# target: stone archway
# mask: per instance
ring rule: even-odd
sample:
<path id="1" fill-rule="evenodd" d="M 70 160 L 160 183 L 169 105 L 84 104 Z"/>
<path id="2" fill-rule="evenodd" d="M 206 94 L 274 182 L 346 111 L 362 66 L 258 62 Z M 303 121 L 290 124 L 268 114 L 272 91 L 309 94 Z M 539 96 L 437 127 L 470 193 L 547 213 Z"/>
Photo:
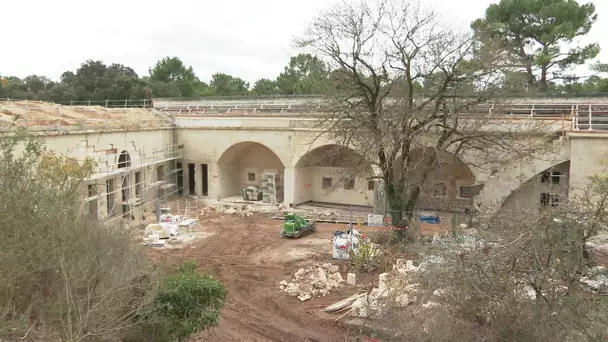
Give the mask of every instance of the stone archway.
<path id="1" fill-rule="evenodd" d="M 219 193 L 219 198 L 225 198 L 238 196 L 241 197 L 243 189 L 249 186 L 253 186 L 258 187 L 261 193 L 261 200 L 271 203 L 278 203 L 283 202 L 284 194 L 284 175 L 285 167 L 283 163 L 276 153 L 266 146 L 260 143 L 249 141 L 244 141 L 231 146 L 222 153 L 218 161 Z"/>
<path id="2" fill-rule="evenodd" d="M 568 149 L 563 148 L 550 154 L 534 156 L 511 164 L 490 177 L 485 183 L 480 193 L 475 200 L 476 207 L 484 217 L 493 217 L 502 207 L 506 200 L 522 202 L 523 193 L 518 191 L 522 186 L 545 171 L 557 166 L 561 168 L 565 167 L 565 163 L 569 163 L 570 158 Z M 510 203 L 508 207 L 514 207 Z M 533 203 L 536 203 L 536 196 Z"/>
<path id="3" fill-rule="evenodd" d="M 450 212 L 463 212 L 472 206 L 472 193 L 471 188 L 475 182 L 475 177 L 468 165 L 457 155 L 446 151 L 442 151 L 432 148 L 416 148 L 412 153 L 412 167 L 421 169 L 416 176 L 422 176 L 422 173 L 429 172 L 426 180 L 420 182 L 421 190 L 416 207 L 421 210 L 428 210 Z M 423 170 L 426 166 L 429 158 L 434 152 L 436 160 L 428 170 Z"/>
<path id="4" fill-rule="evenodd" d="M 565 161 L 550 167 L 536 174 L 532 177 L 524 181 L 518 188 L 513 191 L 505 198 L 500 207 L 496 212 L 497 214 L 501 212 L 507 213 L 515 211 L 520 212 L 527 211 L 533 214 L 544 207 L 554 207 L 566 202 L 568 198 L 569 186 L 569 177 L 570 161 Z"/>
<path id="5" fill-rule="evenodd" d="M 372 169 L 364 158 L 355 151 L 347 147 L 334 144 L 329 144 L 312 149 L 299 158 L 294 167 L 295 188 L 294 193 L 294 204 L 300 204 L 310 202 L 366 206 L 373 206 L 374 200 L 374 182 L 370 180 L 372 173 Z"/>

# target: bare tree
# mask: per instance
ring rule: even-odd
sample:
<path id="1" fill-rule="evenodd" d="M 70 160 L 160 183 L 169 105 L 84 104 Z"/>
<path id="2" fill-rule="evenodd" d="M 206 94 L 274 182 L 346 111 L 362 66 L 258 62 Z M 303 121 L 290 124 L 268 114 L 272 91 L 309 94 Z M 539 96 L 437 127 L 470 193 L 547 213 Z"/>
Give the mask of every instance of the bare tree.
<path id="1" fill-rule="evenodd" d="M 497 156 L 504 161 L 529 148 L 527 140 L 515 137 L 511 132 L 499 131 L 482 115 L 470 115 L 476 106 L 491 99 L 504 83 L 500 72 L 503 68 L 491 54 L 478 54 L 470 32 L 462 32 L 450 26 L 434 12 L 425 10 L 411 1 L 376 0 L 354 4 L 345 2 L 317 16 L 304 36 L 296 41 L 299 46 L 310 50 L 329 61 L 334 70 L 332 74 L 332 90 L 324 101 L 325 110 L 331 114 L 323 118 L 321 124 L 325 134 L 360 153 L 377 171 L 375 176 L 383 181 L 388 207 L 396 226 L 406 226 L 411 218 L 422 189 L 431 173 L 447 163 L 448 156 L 474 157 L 479 161 L 496 162 Z"/>
<path id="2" fill-rule="evenodd" d="M 598 262 L 590 254 L 586 243 L 593 237 L 606 229 L 607 219 L 608 181 L 605 176 L 594 176 L 584 195 L 565 204 L 545 210 L 519 210 L 504 213 L 495 219 L 494 226 L 474 234 L 440 238 L 429 251 L 443 260 L 440 267 L 433 268 L 421 277 L 427 300 L 440 303 L 438 312 L 426 313 L 434 319 L 447 319 L 435 334 L 444 334 L 453 337 L 433 336 L 432 340 L 448 340 L 460 335 L 459 340 L 475 340 L 498 341 L 510 340 L 527 341 L 553 340 L 566 341 L 596 341 L 605 339 L 608 321 L 604 313 L 607 305 L 605 267 L 594 267 Z M 429 332 L 416 331 L 416 325 L 420 320 L 413 318 L 408 327 L 402 327 L 408 340 L 423 340 L 429 337 Z M 468 332 L 462 331 L 457 325 L 469 326 Z M 421 333 L 417 337 L 411 333 Z"/>

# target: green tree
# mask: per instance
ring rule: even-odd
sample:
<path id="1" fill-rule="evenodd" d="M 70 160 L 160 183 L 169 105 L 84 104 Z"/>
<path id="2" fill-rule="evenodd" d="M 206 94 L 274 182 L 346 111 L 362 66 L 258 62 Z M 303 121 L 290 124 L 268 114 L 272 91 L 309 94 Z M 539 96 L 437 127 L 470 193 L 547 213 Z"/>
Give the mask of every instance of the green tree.
<path id="1" fill-rule="evenodd" d="M 30 75 L 23 79 L 24 86 L 28 92 L 35 94 L 41 93 L 48 90 L 56 84 L 48 78 L 44 76 Z"/>
<path id="2" fill-rule="evenodd" d="M 223 73 L 216 73 L 212 75 L 212 79 L 210 83 L 211 93 L 212 95 L 223 96 L 231 96 L 248 95 L 249 91 L 249 84 L 240 78 L 236 77 Z"/>
<path id="3" fill-rule="evenodd" d="M 278 86 L 276 81 L 264 78 L 263 78 L 256 81 L 251 91 L 253 95 L 271 95 L 278 94 L 279 91 Z"/>
<path id="4" fill-rule="evenodd" d="M 289 95 L 294 94 L 320 94 L 324 92 L 328 85 L 329 74 L 329 68 L 323 61 L 316 56 L 309 54 L 299 54 L 290 58 L 289 64 L 285 67 L 283 72 L 278 76 L 277 80 L 278 88 L 280 93 Z"/>
<path id="5" fill-rule="evenodd" d="M 222 283 L 210 275 L 200 274 L 196 271 L 196 263 L 192 261 L 187 261 L 173 274 L 168 276 L 164 285 L 155 298 L 150 313 L 146 317 L 149 322 L 157 326 L 160 324 L 165 325 L 167 340 L 185 341 L 191 335 L 219 324 L 220 313 L 223 307 L 227 292 Z M 150 340 L 148 337 L 141 340 Z"/>
<path id="6" fill-rule="evenodd" d="M 583 64 L 598 55 L 600 49 L 598 44 L 592 44 L 574 47 L 564 52 L 563 44 L 572 43 L 575 38 L 586 35 L 597 18 L 594 4 L 580 4 L 573 0 L 502 0 L 497 4 L 493 4 L 488 7 L 484 17 L 473 22 L 472 26 L 482 44 L 486 45 L 486 49 L 494 49 L 498 46 L 508 52 L 508 60 L 516 67 L 523 70 L 527 77 L 528 86 L 536 86 L 544 91 L 549 85 L 550 81 L 567 77 L 563 74 L 570 66 Z"/>
<path id="7" fill-rule="evenodd" d="M 166 84 L 175 83 L 180 92 L 180 97 L 198 97 L 204 92 L 207 87 L 195 74 L 191 66 L 187 66 L 177 57 L 165 57 L 156 63 L 154 67 L 150 68 L 149 72 L 151 81 L 157 81 Z"/>

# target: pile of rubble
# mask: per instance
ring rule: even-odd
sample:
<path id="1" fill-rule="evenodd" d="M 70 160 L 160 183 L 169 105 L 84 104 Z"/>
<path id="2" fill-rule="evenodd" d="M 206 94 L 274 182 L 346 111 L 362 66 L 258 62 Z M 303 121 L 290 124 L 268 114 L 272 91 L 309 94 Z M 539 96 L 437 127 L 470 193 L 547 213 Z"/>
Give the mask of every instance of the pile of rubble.
<path id="1" fill-rule="evenodd" d="M 209 212 L 218 212 L 231 215 L 234 214 L 238 214 L 244 217 L 248 217 L 253 215 L 255 213 L 271 213 L 283 210 L 286 208 L 282 205 L 256 204 L 228 203 L 217 203 L 205 207 L 200 210 L 200 215 L 204 216 Z"/>
<path id="2" fill-rule="evenodd" d="M 591 269 L 590 269 L 587 275 L 579 280 L 589 290 L 594 293 L 599 293 L 604 294 L 608 293 L 608 271 L 605 267 L 601 266 L 597 266 Z"/>
<path id="3" fill-rule="evenodd" d="M 236 205 L 222 204 L 216 204 L 214 205 L 208 206 L 201 209 L 200 215 L 204 216 L 209 212 L 218 212 L 228 214 L 230 215 L 239 213 L 242 216 L 247 217 L 252 216 L 257 210 L 253 206 L 248 204 L 246 205 L 242 205 L 234 204 Z"/>
<path id="4" fill-rule="evenodd" d="M 320 295 L 325 296 L 334 288 L 341 286 L 345 282 L 342 276 L 339 272 L 338 266 L 328 263 L 321 265 L 317 264 L 304 268 L 300 268 L 295 274 L 293 279 L 289 282 L 284 280 L 280 284 L 280 290 L 285 292 L 289 295 L 295 297 L 297 296 L 300 301 L 305 301 L 316 295 Z"/>
<path id="5" fill-rule="evenodd" d="M 412 303 L 416 302 L 419 292 L 417 283 L 411 283 L 412 275 L 421 271 L 423 266 L 414 266 L 413 261 L 400 259 L 395 264 L 392 271 L 387 273 L 383 273 L 379 275 L 378 287 L 368 292 L 354 295 L 331 305 L 325 308 L 325 312 L 334 312 L 347 311 L 353 316 L 362 317 L 371 317 L 378 318 L 386 314 L 391 307 L 404 307 Z"/>
<path id="6" fill-rule="evenodd" d="M 604 267 L 608 267 L 608 233 L 603 232 L 592 237 L 587 241 L 586 246 L 587 249 L 594 259 L 598 264 Z"/>

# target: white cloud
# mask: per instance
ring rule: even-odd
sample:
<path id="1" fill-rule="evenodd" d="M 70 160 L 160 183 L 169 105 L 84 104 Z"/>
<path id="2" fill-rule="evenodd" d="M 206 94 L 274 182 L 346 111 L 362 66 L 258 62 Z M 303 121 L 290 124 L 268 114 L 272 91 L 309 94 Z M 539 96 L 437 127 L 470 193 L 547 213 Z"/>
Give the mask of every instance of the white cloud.
<path id="1" fill-rule="evenodd" d="M 201 79 L 208 80 L 213 72 L 223 72 L 241 77 L 252 83 L 260 77 L 275 78 L 286 64 L 290 55 L 297 52 L 292 46 L 292 40 L 304 30 L 306 25 L 318 11 L 331 5 L 333 1 L 323 0 L 298 1 L 294 0 L 224 0 L 218 1 L 200 0 L 145 1 L 123 0 L 107 0 L 99 2 L 68 0 L 20 0 L 3 3 L 2 10 L 3 37 L 0 58 L 0 73 L 23 77 L 30 74 L 44 75 L 57 79 L 65 70 L 74 70 L 86 59 L 99 59 L 109 64 L 115 62 L 131 66 L 141 75 L 147 74 L 149 67 L 164 56 L 177 56 L 193 67 Z M 484 0 L 424 0 L 424 4 L 433 7 L 443 15 L 467 26 L 476 18 L 482 16 L 485 8 L 494 1 Z M 604 48 L 599 58 L 608 63 L 608 1 L 594 0 L 600 18 L 584 42 L 598 42 Z"/>

